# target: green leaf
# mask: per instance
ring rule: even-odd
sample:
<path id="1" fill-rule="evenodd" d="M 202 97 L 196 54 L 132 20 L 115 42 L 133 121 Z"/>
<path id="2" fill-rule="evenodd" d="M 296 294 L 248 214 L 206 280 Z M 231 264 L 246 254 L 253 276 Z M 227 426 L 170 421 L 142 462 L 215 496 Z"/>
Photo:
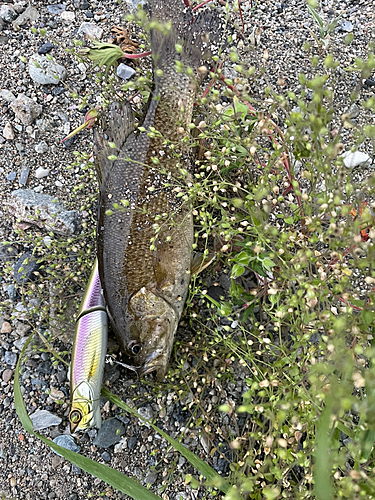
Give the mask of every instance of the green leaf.
<path id="1" fill-rule="evenodd" d="M 131 408 L 127 405 L 119 398 L 106 389 L 102 387 L 102 395 L 107 398 L 112 402 L 129 413 L 137 417 L 149 425 L 164 438 L 179 452 L 189 461 L 191 465 L 195 467 L 207 480 L 211 484 L 225 493 L 229 490 L 230 486 L 228 482 L 218 474 L 206 463 L 180 443 L 172 438 L 152 423 L 139 414 L 136 409 Z"/>
<path id="2" fill-rule="evenodd" d="M 310 5 L 308 5 L 308 8 L 311 14 L 314 19 L 318 24 L 320 28 L 323 28 L 323 23 L 322 19 L 314 8 Z"/>
<path id="3" fill-rule="evenodd" d="M 267 256 L 262 262 L 262 263 L 265 268 L 271 268 L 277 265 L 269 258 Z"/>
<path id="4" fill-rule="evenodd" d="M 246 252 L 242 251 L 240 253 L 235 256 L 233 260 L 239 264 L 245 266 L 249 265 L 250 257 Z"/>
<path id="5" fill-rule="evenodd" d="M 331 481 L 330 447 L 330 441 L 329 437 L 332 411 L 334 399 L 333 394 L 333 385 L 331 389 L 332 394 L 327 395 L 325 406 L 319 417 L 316 427 L 315 450 L 314 454 L 315 458 L 314 478 L 315 488 L 316 500 L 333 500 L 334 496 L 334 493 Z"/>
<path id="6" fill-rule="evenodd" d="M 361 314 L 362 319 L 366 326 L 369 326 L 372 322 L 374 318 L 374 312 L 367 309 L 362 309 Z"/>
<path id="7" fill-rule="evenodd" d="M 105 482 L 114 488 L 128 495 L 135 500 L 161 500 L 159 497 L 136 482 L 118 471 L 107 466 L 98 463 L 77 453 L 71 451 L 54 443 L 49 439 L 33 430 L 32 423 L 27 413 L 20 388 L 19 379 L 20 368 L 24 354 L 33 337 L 31 334 L 21 352 L 16 367 L 14 381 L 14 401 L 18 417 L 27 432 L 37 437 L 53 450 L 57 452 L 72 463 L 83 470 Z"/>
<path id="8" fill-rule="evenodd" d="M 245 272 L 245 268 L 243 266 L 236 264 L 235 264 L 232 269 L 231 277 L 234 278 L 236 278 L 240 276 Z"/>

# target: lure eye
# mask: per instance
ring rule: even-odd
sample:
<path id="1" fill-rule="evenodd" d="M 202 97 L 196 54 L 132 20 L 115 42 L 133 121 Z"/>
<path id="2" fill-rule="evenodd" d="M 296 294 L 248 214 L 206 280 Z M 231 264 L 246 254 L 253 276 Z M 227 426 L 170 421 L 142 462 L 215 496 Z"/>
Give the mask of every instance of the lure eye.
<path id="1" fill-rule="evenodd" d="M 77 425 L 82 419 L 82 413 L 78 410 L 74 410 L 70 412 L 69 419 L 71 423 Z"/>
<path id="2" fill-rule="evenodd" d="M 131 341 L 128 345 L 128 349 L 135 355 L 139 353 L 141 349 L 141 345 L 135 341 Z"/>

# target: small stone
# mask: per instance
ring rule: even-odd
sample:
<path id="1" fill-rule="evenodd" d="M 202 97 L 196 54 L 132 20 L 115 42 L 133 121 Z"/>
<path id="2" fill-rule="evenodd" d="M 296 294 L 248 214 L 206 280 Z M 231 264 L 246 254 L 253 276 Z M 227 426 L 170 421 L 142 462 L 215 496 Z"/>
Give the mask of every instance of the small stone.
<path id="1" fill-rule="evenodd" d="M 34 431 L 37 431 L 45 429 L 49 427 L 58 425 L 62 422 L 61 418 L 46 410 L 40 410 L 38 409 L 30 416 L 33 426 Z"/>
<path id="2" fill-rule="evenodd" d="M 15 280 L 19 283 L 24 284 L 35 277 L 35 272 L 39 268 L 39 264 L 37 263 L 37 259 L 33 256 L 31 252 L 27 252 L 21 256 L 16 262 L 14 266 L 14 276 Z"/>
<path id="3" fill-rule="evenodd" d="M 33 7 L 29 5 L 13 22 L 13 25 L 23 26 L 25 24 L 29 21 L 33 23 L 40 17 L 39 12 Z"/>
<path id="4" fill-rule="evenodd" d="M 137 443 L 137 437 L 133 436 L 128 440 L 127 446 L 129 450 L 133 450 L 136 447 Z"/>
<path id="5" fill-rule="evenodd" d="M 75 19 L 75 13 L 72 11 L 63 11 L 60 15 L 61 20 L 67 25 L 71 24 Z"/>
<path id="6" fill-rule="evenodd" d="M 90 19 L 94 18 L 94 14 L 90 11 L 86 11 L 85 14 L 86 17 Z"/>
<path id="7" fill-rule="evenodd" d="M 2 376 L 2 380 L 7 383 L 8 382 L 12 379 L 14 371 L 10 369 L 7 369 L 3 371 Z"/>
<path id="8" fill-rule="evenodd" d="M 43 154 L 48 152 L 49 148 L 48 143 L 47 145 L 46 141 L 41 141 L 41 142 L 37 144 L 34 148 L 37 153 L 39 154 Z"/>
<path id="9" fill-rule="evenodd" d="M 152 485 L 155 484 L 158 478 L 158 473 L 154 472 L 146 476 L 146 477 L 143 482 L 146 486 L 148 484 Z"/>
<path id="10" fill-rule="evenodd" d="M 15 114 L 18 119 L 25 125 L 31 125 L 35 118 L 37 118 L 42 112 L 42 106 L 38 104 L 28 97 L 23 94 L 19 94 L 17 98 L 11 103 L 11 107 Z"/>
<path id="11" fill-rule="evenodd" d="M 53 439 L 53 442 L 64 448 L 77 453 L 80 451 L 80 447 L 76 444 L 72 436 L 63 434 L 58 436 Z M 58 456 L 63 456 L 57 452 L 53 450 Z"/>
<path id="12" fill-rule="evenodd" d="M 110 454 L 106 451 L 101 454 L 102 459 L 107 462 L 110 462 L 111 458 Z"/>
<path id="13" fill-rule="evenodd" d="M 63 463 L 64 463 L 64 458 L 60 456 L 54 455 L 51 460 L 51 464 L 54 469 Z"/>
<path id="14" fill-rule="evenodd" d="M 95 24 L 87 22 L 83 22 L 79 28 L 78 33 L 78 34 L 82 34 L 84 35 L 86 39 L 101 39 L 104 30 Z"/>
<path id="15" fill-rule="evenodd" d="M 29 167 L 25 166 L 23 166 L 21 170 L 19 181 L 19 185 L 21 186 L 25 186 L 27 183 L 28 178 L 30 170 Z"/>
<path id="16" fill-rule="evenodd" d="M 354 102 L 349 109 L 349 115 L 351 119 L 354 119 L 358 117 L 360 113 L 360 109 Z"/>
<path id="17" fill-rule="evenodd" d="M 65 399 L 65 394 L 61 391 L 53 387 L 50 390 L 50 397 L 55 400 L 60 400 L 60 401 Z"/>
<path id="18" fill-rule="evenodd" d="M 4 89 L 1 89 L 0 92 L 0 99 L 10 103 L 16 99 L 16 98 L 12 92 L 8 90 Z"/>
<path id="19" fill-rule="evenodd" d="M 75 8 L 82 10 L 85 10 L 89 8 L 89 4 L 87 0 L 73 0 L 73 4 Z"/>
<path id="20" fill-rule="evenodd" d="M 7 140 L 12 140 L 16 137 L 15 136 L 12 126 L 9 122 L 7 122 L 3 130 L 3 134 L 2 132 L 3 137 Z"/>
<path id="21" fill-rule="evenodd" d="M 113 419 L 109 419 L 103 422 L 102 426 L 100 428 L 96 437 L 93 441 L 93 445 L 103 448 L 108 448 L 113 445 L 119 442 L 122 436 L 125 432 L 125 428 L 121 422 L 115 418 Z"/>
<path id="22" fill-rule="evenodd" d="M 352 23 L 350 21 L 346 21 L 340 25 L 339 28 L 341 30 L 347 32 L 352 32 L 354 28 Z"/>
<path id="23" fill-rule="evenodd" d="M 65 5 L 61 4 L 55 4 L 47 6 L 47 9 L 49 13 L 56 15 L 61 14 L 66 9 Z"/>
<path id="24" fill-rule="evenodd" d="M 15 342 L 14 340 L 14 347 L 16 347 L 19 351 L 23 351 L 22 350 L 27 341 L 29 337 L 23 337 L 19 339 L 18 338 Z"/>
<path id="25" fill-rule="evenodd" d="M 15 487 L 17 484 L 17 482 L 15 478 L 13 477 L 11 477 L 10 482 L 11 487 Z"/>
<path id="26" fill-rule="evenodd" d="M 349 151 L 346 151 L 342 156 L 344 163 L 345 166 L 352 169 L 360 165 L 370 164 L 370 156 L 366 153 L 365 153 L 358 151 L 353 152 Z"/>
<path id="27" fill-rule="evenodd" d="M 17 292 L 15 286 L 11 284 L 6 287 L 6 291 L 8 295 L 10 300 L 15 301 L 17 297 Z"/>
<path id="28" fill-rule="evenodd" d="M 67 372 L 65 370 L 61 370 L 57 372 L 57 379 L 60 384 L 64 383 L 66 380 L 67 376 Z"/>
<path id="29" fill-rule="evenodd" d="M 11 366 L 15 366 L 17 362 L 18 357 L 16 353 L 10 351 L 6 351 L 4 355 L 4 359 L 5 363 Z"/>
<path id="30" fill-rule="evenodd" d="M 145 0 L 126 0 L 126 4 L 128 8 L 131 12 L 135 12 L 138 8 L 139 5 L 143 6 L 146 5 L 147 1 Z"/>
<path id="31" fill-rule="evenodd" d="M 11 181 L 9 182 L 13 182 L 16 179 L 17 173 L 13 171 L 11 172 L 6 176 L 6 180 Z"/>
<path id="32" fill-rule="evenodd" d="M 74 464 L 72 464 L 71 470 L 72 474 L 79 475 L 80 475 L 82 471 L 81 468 L 80 468 Z"/>
<path id="33" fill-rule="evenodd" d="M 39 48 L 38 53 L 39 54 L 46 54 L 50 52 L 54 47 L 54 45 L 52 43 L 48 42 L 46 43 L 45 43 Z"/>
<path id="34" fill-rule="evenodd" d="M 4 321 L 1 328 L 1 333 L 10 333 L 12 331 L 12 327 L 10 323 L 6 321 Z"/>
<path id="35" fill-rule="evenodd" d="M 33 80 L 35 82 L 42 85 L 53 84 L 55 85 L 66 79 L 67 73 L 66 69 L 61 65 L 57 63 L 54 59 L 49 59 L 43 55 L 35 54 L 30 58 L 28 67 L 30 76 Z"/>
<path id="36" fill-rule="evenodd" d="M 123 63 L 120 63 L 117 68 L 116 73 L 120 78 L 126 81 L 130 79 L 135 73 L 136 71 L 132 68 Z"/>
<path id="37" fill-rule="evenodd" d="M 7 23 L 11 23 L 12 21 L 18 17 L 18 15 L 12 6 L 8 5 L 1 5 L 0 8 L 0 17 L 3 21 Z"/>
<path id="38" fill-rule="evenodd" d="M 49 169 L 46 169 L 42 167 L 38 167 L 38 168 L 35 173 L 36 178 L 39 179 L 43 178 L 48 176 L 50 171 Z"/>

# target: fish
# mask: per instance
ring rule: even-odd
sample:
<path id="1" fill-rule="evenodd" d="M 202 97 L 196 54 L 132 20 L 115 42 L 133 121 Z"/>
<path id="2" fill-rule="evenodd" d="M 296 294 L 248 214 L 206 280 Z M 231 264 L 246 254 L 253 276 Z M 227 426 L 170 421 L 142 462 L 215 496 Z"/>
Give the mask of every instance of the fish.
<path id="1" fill-rule="evenodd" d="M 98 270 L 98 261 L 96 258 L 80 307 L 77 318 L 73 345 L 70 374 L 70 384 L 71 406 L 69 417 L 71 434 L 77 430 L 83 430 L 93 427 L 101 428 L 100 395 L 106 354 L 108 330 L 108 318 Z"/>
<path id="2" fill-rule="evenodd" d="M 94 133 L 94 154 L 100 191 L 97 233 L 97 253 L 100 279 L 103 289 L 108 315 L 122 350 L 130 356 L 141 374 L 156 371 L 157 380 L 162 381 L 166 373 L 175 335 L 188 293 L 194 234 L 192 208 L 183 191 L 191 180 L 190 169 L 191 158 L 186 143 L 182 139 L 192 119 L 193 106 L 198 88 L 197 70 L 200 65 L 203 52 L 212 46 L 212 39 L 218 36 L 222 22 L 211 8 L 197 16 L 192 24 L 192 11 L 184 5 L 183 0 L 150 0 L 150 19 L 163 25 L 165 29 L 151 28 L 150 35 L 153 64 L 153 87 L 144 116 L 137 128 L 129 102 L 116 102 L 111 104 L 102 118 L 101 125 Z M 176 61 L 182 66 L 191 68 L 189 72 L 178 69 Z"/>

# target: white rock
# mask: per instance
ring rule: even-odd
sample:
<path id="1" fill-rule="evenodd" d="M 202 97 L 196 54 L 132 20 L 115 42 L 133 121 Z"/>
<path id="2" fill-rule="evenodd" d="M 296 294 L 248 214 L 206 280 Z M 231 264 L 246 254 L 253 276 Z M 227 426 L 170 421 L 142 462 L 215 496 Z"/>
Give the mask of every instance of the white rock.
<path id="1" fill-rule="evenodd" d="M 4 21 L 8 23 L 11 23 L 18 16 L 16 12 L 13 7 L 14 6 L 6 5 L 1 5 L 0 8 L 0 18 Z"/>
<path id="2" fill-rule="evenodd" d="M 60 17 L 63 22 L 68 25 L 72 23 L 75 19 L 75 13 L 72 11 L 63 11 L 62 13 L 61 11 Z"/>
<path id="3" fill-rule="evenodd" d="M 78 34 L 82 34 L 84 35 L 86 39 L 96 39 L 100 40 L 102 36 L 104 30 L 95 24 L 87 22 L 83 22 L 80 27 L 78 31 Z"/>
<path id="4" fill-rule="evenodd" d="M 363 152 L 357 151 L 353 152 L 349 151 L 346 151 L 342 156 L 344 163 L 344 165 L 348 168 L 354 168 L 360 165 L 370 164 L 371 163 L 369 155 Z"/>
<path id="5" fill-rule="evenodd" d="M 42 168 L 44 167 L 40 167 L 36 170 L 35 175 L 37 179 L 39 179 L 43 178 L 49 175 L 50 170 L 48 169 Z"/>
<path id="6" fill-rule="evenodd" d="M 3 130 L 3 132 L 2 134 L 5 139 L 9 140 L 13 140 L 15 137 L 15 135 L 12 127 L 10 123 L 8 122 L 7 122 Z"/>
<path id="7" fill-rule="evenodd" d="M 47 143 L 45 142 L 47 141 L 42 141 L 36 145 L 34 149 L 39 154 L 43 154 L 47 152 L 48 152 L 49 148 Z"/>
<path id="8" fill-rule="evenodd" d="M 67 72 L 65 68 L 52 59 L 53 60 L 48 59 L 45 55 L 35 54 L 29 59 L 29 73 L 34 82 L 44 85 L 49 84 L 57 84 L 66 78 Z"/>
<path id="9" fill-rule="evenodd" d="M 14 112 L 18 120 L 25 125 L 31 125 L 35 118 L 37 118 L 42 112 L 42 106 L 38 104 L 24 94 L 19 94 L 17 98 L 12 102 L 10 106 Z"/>
<path id="10" fill-rule="evenodd" d="M 128 80 L 135 74 L 135 70 L 132 68 L 123 63 L 120 63 L 117 68 L 116 73 L 120 78 L 126 81 Z"/>
<path id="11" fill-rule="evenodd" d="M 4 89 L 1 89 L 0 92 L 0 99 L 10 103 L 16 99 L 16 98 L 12 92 L 8 90 Z"/>

